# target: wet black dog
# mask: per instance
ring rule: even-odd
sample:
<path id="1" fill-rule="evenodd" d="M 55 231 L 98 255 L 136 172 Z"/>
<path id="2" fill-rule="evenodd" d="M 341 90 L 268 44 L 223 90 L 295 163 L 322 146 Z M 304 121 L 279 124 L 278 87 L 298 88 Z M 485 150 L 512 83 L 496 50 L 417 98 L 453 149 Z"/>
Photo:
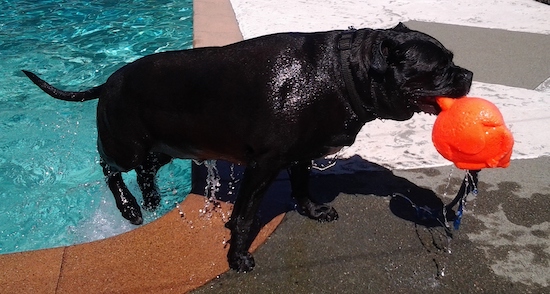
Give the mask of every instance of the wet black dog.
<path id="1" fill-rule="evenodd" d="M 159 204 L 160 196 L 155 184 L 155 173 L 173 158 L 221 159 L 247 166 L 228 227 L 232 230 L 228 260 L 231 268 L 241 271 L 250 271 L 254 266 L 254 260 L 249 251 L 249 233 L 264 192 L 281 169 L 289 168 L 293 195 L 306 215 L 320 221 L 332 221 L 339 216 L 331 206 L 311 202 L 308 190 L 308 176 L 312 159 L 321 157 L 353 143 L 358 132 L 365 123 L 377 118 L 399 120 L 410 119 L 415 112 L 439 113 L 435 96 L 461 97 L 469 92 L 473 73 L 453 64 L 453 54 L 432 37 L 409 29 L 400 24 L 393 29 L 383 30 L 366 29 L 315 33 L 287 33 L 265 36 L 222 47 L 160 53 L 144 57 L 123 67 L 110 76 L 105 84 L 82 92 L 69 92 L 58 90 L 28 71 L 24 73 L 44 91 L 55 98 L 70 101 L 83 101 L 99 98 L 97 110 L 98 148 L 107 182 L 123 216 L 134 224 L 142 224 L 140 207 L 123 182 L 121 173 L 135 169 L 144 200 L 144 208 L 153 209 Z"/>

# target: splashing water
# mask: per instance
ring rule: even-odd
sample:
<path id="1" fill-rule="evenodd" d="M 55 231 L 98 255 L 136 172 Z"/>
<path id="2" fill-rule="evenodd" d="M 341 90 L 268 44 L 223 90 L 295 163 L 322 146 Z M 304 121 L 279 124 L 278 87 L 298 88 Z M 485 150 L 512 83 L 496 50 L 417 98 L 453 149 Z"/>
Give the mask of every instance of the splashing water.
<path id="1" fill-rule="evenodd" d="M 471 195 L 475 198 L 478 194 L 477 184 L 479 171 L 471 171 L 467 170 L 460 188 L 457 195 L 453 201 L 444 207 L 443 212 L 444 213 L 445 227 L 447 233 L 446 244 L 446 250 L 447 255 L 442 257 L 442 261 L 438 263 L 438 259 L 434 256 L 433 260 L 437 269 L 437 278 L 441 278 L 445 277 L 446 264 L 448 264 L 449 255 L 452 253 L 451 248 L 452 235 L 450 226 L 448 222 L 446 212 L 458 203 L 458 206 L 453 223 L 453 228 L 455 231 L 459 230 L 460 226 L 465 210 L 468 196 Z M 447 195 L 447 189 L 449 188 L 451 176 L 449 176 L 448 183 L 445 189 L 445 195 Z"/>
<path id="2" fill-rule="evenodd" d="M 448 195 L 448 191 L 451 184 L 451 181 L 453 176 L 454 170 L 454 166 L 452 166 L 447 178 L 447 183 L 444 189 L 443 196 L 446 197 Z"/>
<path id="3" fill-rule="evenodd" d="M 228 184 L 228 195 L 233 195 L 234 193 L 235 188 L 235 184 L 238 182 L 235 176 L 235 166 L 236 165 L 232 164 L 230 166 L 230 180 Z"/>
<path id="4" fill-rule="evenodd" d="M 210 199 L 216 199 L 216 193 L 220 191 L 219 190 L 221 185 L 219 172 L 216 165 L 216 160 L 207 160 L 203 162 L 205 163 L 204 164 L 207 169 L 208 174 L 206 180 L 205 192 L 205 196 Z"/>
<path id="5" fill-rule="evenodd" d="M 458 207 L 457 211 L 453 225 L 455 230 L 459 229 L 464 211 L 466 204 L 468 196 L 471 195 L 476 198 L 478 194 L 477 184 L 478 180 L 478 171 L 466 171 L 465 177 L 457 195 L 453 201 L 447 205 L 448 210 L 458 203 Z"/>
<path id="6" fill-rule="evenodd" d="M 220 190 L 221 184 L 221 180 L 219 172 L 217 166 L 217 160 L 206 160 L 201 162 L 195 161 L 196 165 L 204 165 L 207 170 L 206 185 L 204 190 L 205 200 L 205 204 L 203 208 L 199 210 L 199 216 L 209 218 L 213 217 L 213 213 L 218 213 L 224 222 L 228 221 L 231 212 L 224 212 L 221 207 L 221 204 L 216 195 Z M 234 179 L 234 170 L 232 167 L 231 177 Z"/>
<path id="7" fill-rule="evenodd" d="M 453 236 L 453 229 L 458 231 L 465 211 L 468 196 L 477 197 L 478 193 L 477 183 L 478 181 L 478 171 L 466 171 L 464 178 L 456 197 L 447 205 L 443 204 L 442 209 L 435 209 L 425 206 L 421 207 L 417 205 L 408 197 L 400 193 L 394 193 L 391 197 L 399 197 L 408 201 L 415 210 L 418 218 L 424 220 L 436 220 L 442 227 L 426 227 L 422 226 L 422 230 L 416 222 L 415 224 L 415 230 L 418 238 L 423 246 L 432 257 L 437 272 L 436 277 L 441 278 L 445 277 L 446 273 L 446 265 L 449 257 L 452 253 L 451 247 L 451 243 Z M 453 222 L 452 228 L 448 221 L 447 213 L 452 210 L 457 203 L 458 207 Z M 447 196 L 452 181 L 453 170 L 450 171 L 447 181 L 443 196 Z M 421 232 L 428 233 L 428 237 L 424 238 Z M 444 228 L 444 233 L 439 229 Z M 422 239 L 429 239 L 429 242 Z"/>

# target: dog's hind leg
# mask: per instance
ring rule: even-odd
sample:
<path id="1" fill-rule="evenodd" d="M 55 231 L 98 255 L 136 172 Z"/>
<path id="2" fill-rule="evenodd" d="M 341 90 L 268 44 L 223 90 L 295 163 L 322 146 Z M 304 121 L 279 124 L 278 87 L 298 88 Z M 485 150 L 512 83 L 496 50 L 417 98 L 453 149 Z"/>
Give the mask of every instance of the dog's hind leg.
<path id="1" fill-rule="evenodd" d="M 322 222 L 329 222 L 338 219 L 338 214 L 332 206 L 325 204 L 319 204 L 314 202 L 311 198 L 309 191 L 309 181 L 311 166 L 311 162 L 306 161 L 293 164 L 289 169 L 289 173 L 292 191 L 292 195 L 298 203 L 299 207 L 301 213 L 310 218 Z"/>
<path id="2" fill-rule="evenodd" d="M 159 169 L 164 165 L 170 162 L 173 159 L 169 156 L 164 154 L 158 153 L 150 153 L 147 157 L 144 163 L 139 166 L 135 169 L 137 176 L 137 181 L 143 196 L 143 207 L 147 210 L 151 211 L 157 208 L 160 202 L 161 197 L 156 184 L 156 175 Z"/>
<path id="3" fill-rule="evenodd" d="M 101 158 L 100 163 L 103 168 L 104 175 L 106 176 L 106 181 L 110 190 L 113 194 L 117 207 L 121 213 L 124 218 L 128 220 L 135 225 L 139 225 L 143 223 L 142 213 L 138 204 L 135 198 L 128 189 L 123 181 L 121 172 L 115 170 L 111 167 Z"/>

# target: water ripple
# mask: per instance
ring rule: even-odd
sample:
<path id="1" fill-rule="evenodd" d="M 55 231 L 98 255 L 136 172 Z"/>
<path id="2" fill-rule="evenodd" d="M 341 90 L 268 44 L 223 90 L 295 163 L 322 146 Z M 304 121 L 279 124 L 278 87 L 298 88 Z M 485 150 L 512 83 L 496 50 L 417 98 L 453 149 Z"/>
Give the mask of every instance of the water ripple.
<path id="1" fill-rule="evenodd" d="M 0 90 L 0 203 L 0 253 L 64 245 L 106 237 L 129 229 L 120 216 L 103 181 L 96 149 L 95 108 L 98 102 L 70 103 L 53 99 L 42 92 L 21 73 L 22 69 L 34 71 L 53 84 L 67 90 L 81 90 L 103 83 L 109 75 L 124 64 L 145 55 L 160 51 L 187 49 L 192 46 L 192 0 L 161 0 L 157 1 L 127 0 L 114 1 L 106 0 L 93 1 L 77 0 L 0 0 L 0 60 L 2 60 Z M 162 207 L 157 214 L 146 215 L 146 220 L 150 221 L 170 209 L 187 194 L 190 185 L 189 162 L 180 162 L 165 169 L 159 184 L 164 195 Z M 130 186 L 137 195 L 137 183 Z M 113 210 L 105 211 L 111 205 Z"/>

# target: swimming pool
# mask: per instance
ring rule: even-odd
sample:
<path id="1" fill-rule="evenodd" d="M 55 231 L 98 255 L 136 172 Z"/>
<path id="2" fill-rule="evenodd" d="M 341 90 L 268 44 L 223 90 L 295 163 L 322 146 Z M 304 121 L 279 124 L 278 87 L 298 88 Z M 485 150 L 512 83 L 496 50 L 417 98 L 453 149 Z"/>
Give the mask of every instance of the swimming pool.
<path id="1" fill-rule="evenodd" d="M 20 1 L 0 0 L 0 111 L 0 253 L 5 253 L 68 245 L 104 238 L 136 228 L 122 218 L 103 179 L 96 147 L 95 110 L 98 101 L 71 103 L 53 99 L 37 88 L 21 72 L 22 68 L 33 71 L 53 84 L 67 90 L 82 90 L 103 83 L 110 74 L 123 65 L 142 56 L 162 51 L 192 48 L 192 0 L 162 0 L 158 1 L 130 0 L 111 1 L 61 0 L 38 0 Z M 144 212 L 144 222 L 150 222 L 170 210 L 189 193 L 191 182 L 190 161 L 176 160 L 159 171 L 159 185 L 163 197 L 161 207 L 154 213 Z M 141 197 L 132 171 L 124 176 L 129 187 L 137 198 Z"/>

